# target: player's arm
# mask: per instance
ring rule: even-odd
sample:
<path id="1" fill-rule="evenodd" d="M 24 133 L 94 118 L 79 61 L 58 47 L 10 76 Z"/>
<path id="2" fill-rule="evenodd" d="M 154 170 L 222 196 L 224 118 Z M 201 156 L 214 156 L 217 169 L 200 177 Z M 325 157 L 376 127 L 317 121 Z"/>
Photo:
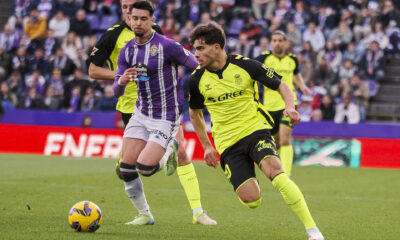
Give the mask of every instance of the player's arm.
<path id="1" fill-rule="evenodd" d="M 121 31 L 119 28 L 114 28 L 104 33 L 104 34 L 93 49 L 90 55 L 90 62 L 88 71 L 89 77 L 93 79 L 106 80 L 115 80 L 116 71 L 111 70 L 103 68 L 104 63 L 108 60 L 114 48 L 119 35 Z"/>
<path id="2" fill-rule="evenodd" d="M 182 45 L 176 42 L 172 41 L 169 43 L 168 50 L 168 54 L 172 61 L 178 64 L 178 65 L 182 65 L 186 67 L 188 70 L 193 71 L 197 68 L 199 64 L 193 54 L 182 46 Z"/>
<path id="3" fill-rule="evenodd" d="M 205 152 L 204 157 L 207 165 L 216 168 L 218 164 L 218 155 L 207 135 L 206 127 L 204 119 L 202 112 L 204 105 L 204 97 L 200 92 L 198 88 L 198 80 L 193 74 L 189 81 L 190 94 L 189 103 L 190 108 L 189 111 L 191 122 L 200 141 Z"/>
<path id="4" fill-rule="evenodd" d="M 106 80 L 114 80 L 116 75 L 116 71 L 114 71 L 95 65 L 92 61 L 89 66 L 89 71 L 88 69 L 89 75 L 89 77 L 93 79 Z"/>
<path id="5" fill-rule="evenodd" d="M 302 92 L 303 93 L 307 95 L 311 95 L 310 90 L 306 85 L 302 76 L 299 70 L 298 65 L 297 57 L 293 54 L 289 53 L 289 57 L 290 57 L 294 60 L 295 64 L 295 68 L 293 71 L 293 81 L 296 87 L 297 86 Z"/>
<path id="6" fill-rule="evenodd" d="M 125 90 L 126 86 L 127 83 L 136 79 L 136 68 L 134 68 L 130 67 L 128 62 L 126 58 L 126 54 L 125 53 L 127 50 L 126 45 L 120 52 L 118 59 L 118 67 L 112 88 L 113 88 L 114 94 L 117 98 L 123 95 Z"/>
<path id="7" fill-rule="evenodd" d="M 281 80 L 281 76 L 276 73 L 275 71 L 261 63 L 254 60 L 249 59 L 247 60 L 242 60 L 241 63 L 248 72 L 253 79 L 259 82 L 265 86 L 273 90 L 277 90 L 280 94 L 285 103 L 285 107 L 284 114 L 285 116 L 289 116 L 292 124 L 296 125 L 300 121 L 300 117 L 299 113 L 295 110 L 294 101 L 294 97 L 292 92 L 288 85 Z"/>
<path id="8" fill-rule="evenodd" d="M 285 116 L 290 118 L 293 125 L 295 125 L 300 121 L 300 117 L 299 113 L 295 110 L 294 101 L 294 97 L 292 92 L 288 85 L 284 82 L 282 81 L 277 90 L 278 90 L 281 96 L 285 103 L 285 108 L 284 112 L 283 112 Z"/>

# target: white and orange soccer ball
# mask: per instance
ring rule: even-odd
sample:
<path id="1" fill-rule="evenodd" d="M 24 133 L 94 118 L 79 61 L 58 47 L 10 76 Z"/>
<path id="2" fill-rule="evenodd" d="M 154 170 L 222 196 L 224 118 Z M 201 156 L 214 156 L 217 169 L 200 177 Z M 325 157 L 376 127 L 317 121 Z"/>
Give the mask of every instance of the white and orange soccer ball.
<path id="1" fill-rule="evenodd" d="M 69 224 L 75 231 L 80 232 L 94 232 L 101 226 L 102 222 L 102 214 L 100 208 L 95 204 L 89 201 L 80 201 L 73 206 L 70 211 L 68 216 L 68 220 Z"/>

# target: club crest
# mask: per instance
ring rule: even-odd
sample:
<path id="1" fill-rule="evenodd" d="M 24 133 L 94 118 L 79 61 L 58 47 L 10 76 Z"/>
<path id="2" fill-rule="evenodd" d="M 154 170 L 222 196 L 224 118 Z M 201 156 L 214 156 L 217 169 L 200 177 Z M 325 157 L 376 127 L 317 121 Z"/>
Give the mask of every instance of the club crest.
<path id="1" fill-rule="evenodd" d="M 155 44 L 151 46 L 151 51 L 150 52 L 151 56 L 156 56 L 157 55 L 159 51 L 156 45 Z"/>

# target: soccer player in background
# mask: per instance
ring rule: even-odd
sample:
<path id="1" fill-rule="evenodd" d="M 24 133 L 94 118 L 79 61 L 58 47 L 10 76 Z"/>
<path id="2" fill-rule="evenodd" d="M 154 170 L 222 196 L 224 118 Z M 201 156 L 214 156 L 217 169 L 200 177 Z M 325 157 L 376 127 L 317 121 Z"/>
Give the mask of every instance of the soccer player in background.
<path id="1" fill-rule="evenodd" d="M 255 173 L 254 163 L 255 161 L 262 172 L 271 180 L 273 185 L 281 194 L 286 202 L 303 223 L 305 227 L 310 240 L 324 240 L 309 211 L 303 195 L 297 186 L 283 170 L 279 158 L 276 148 L 269 131 L 266 120 L 260 113 L 257 102 L 254 98 L 255 91 L 254 82 L 258 81 L 267 87 L 276 91 L 283 98 L 285 106 L 284 115 L 289 118 L 292 124 L 296 124 L 300 119 L 299 113 L 295 110 L 293 94 L 290 88 L 273 70 L 258 62 L 238 55 L 227 55 L 224 49 L 227 40 L 223 31 L 218 25 L 210 24 L 197 26 L 190 34 L 190 43 L 196 50 L 195 54 L 200 66 L 192 75 L 190 79 L 190 113 L 191 121 L 205 151 L 205 158 L 207 165 L 217 168 L 218 162 L 218 151 L 221 155 L 221 166 L 242 203 L 250 208 L 257 208 L 261 202 L 261 193 Z M 205 105 L 211 116 L 213 138 L 217 151 L 213 147 L 207 135 L 202 110 Z"/>
<path id="2" fill-rule="evenodd" d="M 279 30 L 272 33 L 271 40 L 272 51 L 265 51 L 255 59 L 272 69 L 278 74 L 282 76 L 282 81 L 288 85 L 292 91 L 294 96 L 294 105 L 297 105 L 297 96 L 294 84 L 299 87 L 302 92 L 307 95 L 310 95 L 310 91 L 306 85 L 299 71 L 297 59 L 295 55 L 290 53 L 286 53 L 287 47 L 287 39 L 285 33 Z M 293 162 L 293 148 L 291 144 L 291 137 L 293 126 L 291 123 L 289 118 L 283 114 L 285 107 L 284 101 L 278 92 L 264 86 L 263 103 L 264 107 L 272 117 L 274 121 L 274 125 L 271 131 L 272 136 L 274 136 L 282 163 L 283 170 L 290 176 Z"/>
<path id="3" fill-rule="evenodd" d="M 154 10 L 151 4 L 146 1 L 137 1 L 132 6 L 129 20 L 131 28 L 135 34 L 135 38 L 127 43 L 119 55 L 116 76 L 113 86 L 114 92 L 117 97 L 122 96 L 127 89 L 128 83 L 137 82 L 138 98 L 136 106 L 124 132 L 122 151 L 122 161 L 120 165 L 120 170 L 125 186 L 126 193 L 139 211 L 140 215 L 129 224 L 153 224 L 154 220 L 143 192 L 143 185 L 138 175 L 150 176 L 157 172 L 162 165 L 160 161 L 165 153 L 167 148 L 179 130 L 181 131 L 181 122 L 183 106 L 183 90 L 177 76 L 177 66 L 182 65 L 193 71 L 198 65 L 193 55 L 178 43 L 152 30 L 155 20 L 153 16 Z M 193 222 L 206 225 L 217 225 L 216 221 L 208 217 L 201 207 L 199 187 L 192 163 L 178 167 L 178 173 L 193 210 Z M 183 151 L 188 160 L 187 154 Z"/>

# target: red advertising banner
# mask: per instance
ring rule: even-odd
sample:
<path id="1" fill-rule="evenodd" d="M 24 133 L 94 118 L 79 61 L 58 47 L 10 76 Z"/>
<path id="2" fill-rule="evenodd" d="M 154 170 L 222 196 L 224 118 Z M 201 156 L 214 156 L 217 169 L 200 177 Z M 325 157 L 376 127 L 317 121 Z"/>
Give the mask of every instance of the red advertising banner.
<path id="1" fill-rule="evenodd" d="M 95 157 L 118 158 L 122 143 L 123 130 L 87 128 L 39 126 L 8 124 L 0 124 L 0 153 L 14 153 L 67 156 L 84 157 Z M 367 168 L 396 168 L 400 169 L 400 139 L 384 139 L 362 138 L 356 138 L 361 144 L 361 160 L 360 167 Z M 202 160 L 204 153 L 200 142 L 197 136 L 194 132 L 185 132 L 185 148 L 190 158 L 194 160 Z M 209 134 L 210 139 L 212 134 Z"/>
<path id="2" fill-rule="evenodd" d="M 83 157 L 94 157 L 117 158 L 122 145 L 123 130 L 86 128 L 39 126 L 20 125 L 10 124 L 0 124 L 0 153 L 20 153 L 29 154 L 52 155 Z M 203 159 L 203 150 L 196 134 L 192 132 L 185 132 L 185 147 L 190 158 L 197 160 Z"/>
<path id="3" fill-rule="evenodd" d="M 400 139 L 386 139 L 364 138 L 357 138 L 361 143 L 361 168 L 395 168 L 400 169 Z"/>

